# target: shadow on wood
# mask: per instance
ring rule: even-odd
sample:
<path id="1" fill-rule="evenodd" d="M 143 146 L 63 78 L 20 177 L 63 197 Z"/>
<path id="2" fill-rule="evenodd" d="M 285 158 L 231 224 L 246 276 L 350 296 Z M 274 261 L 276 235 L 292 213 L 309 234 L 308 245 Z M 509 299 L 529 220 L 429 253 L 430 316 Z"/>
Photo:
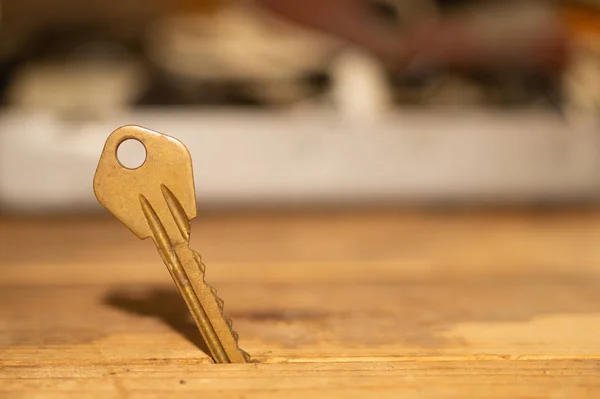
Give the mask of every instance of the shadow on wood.
<path id="1" fill-rule="evenodd" d="M 164 288 L 157 287 L 135 292 L 127 289 L 113 290 L 104 298 L 103 302 L 112 307 L 132 313 L 137 315 L 155 317 L 159 318 L 174 330 L 179 333 L 210 357 L 210 352 L 197 327 L 193 321 L 183 299 L 177 291 Z"/>

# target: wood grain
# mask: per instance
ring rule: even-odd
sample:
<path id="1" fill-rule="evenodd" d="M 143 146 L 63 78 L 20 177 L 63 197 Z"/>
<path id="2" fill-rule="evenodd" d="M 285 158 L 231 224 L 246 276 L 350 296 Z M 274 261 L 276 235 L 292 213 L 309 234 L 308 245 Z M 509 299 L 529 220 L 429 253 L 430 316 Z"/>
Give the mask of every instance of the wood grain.
<path id="1" fill-rule="evenodd" d="M 51 219 L 0 219 L 0 397 L 20 398 L 175 397 L 419 397 L 552 398 L 600 397 L 600 245 L 600 213 L 589 211 L 539 212 L 379 212 L 228 214 L 204 216 L 192 224 L 192 247 L 202 253 L 207 267 L 207 281 L 216 286 L 240 336 L 240 346 L 252 354 L 256 363 L 248 365 L 214 365 L 203 351 L 204 345 L 151 241 L 139 241 L 121 225 L 107 218 Z"/>

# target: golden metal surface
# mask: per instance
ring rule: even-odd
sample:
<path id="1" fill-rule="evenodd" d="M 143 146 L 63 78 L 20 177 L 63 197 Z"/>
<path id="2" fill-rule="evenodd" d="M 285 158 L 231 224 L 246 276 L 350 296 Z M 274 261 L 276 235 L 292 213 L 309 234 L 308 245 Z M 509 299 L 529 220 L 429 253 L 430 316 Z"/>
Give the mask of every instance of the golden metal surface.
<path id="1" fill-rule="evenodd" d="M 199 254 L 189 248 L 190 230 L 190 220 L 196 216 L 195 195 L 191 157 L 186 147 L 179 141 L 166 135 L 136 126 L 125 126 L 116 130 L 108 137 L 94 177 L 94 191 L 99 202 L 141 239 L 152 238 L 177 287 L 184 299 L 209 349 L 213 360 L 218 363 L 243 363 L 249 361 L 249 355 L 238 347 L 237 333 L 232 330 L 232 322 L 223 313 L 223 301 L 217 297 L 215 289 L 204 282 L 205 269 Z M 146 158 L 142 165 L 134 169 L 125 168 L 117 159 L 117 150 L 120 144 L 129 139 L 133 139 L 142 143 L 146 150 Z"/>

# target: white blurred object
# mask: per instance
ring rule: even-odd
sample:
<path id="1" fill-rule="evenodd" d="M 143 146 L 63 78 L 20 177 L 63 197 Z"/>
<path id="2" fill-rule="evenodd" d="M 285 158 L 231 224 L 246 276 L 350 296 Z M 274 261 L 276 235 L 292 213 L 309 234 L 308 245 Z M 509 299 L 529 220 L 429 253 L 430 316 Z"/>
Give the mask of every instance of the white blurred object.
<path id="1" fill-rule="evenodd" d="M 600 184 L 600 126 L 571 126 L 558 115 L 541 112 L 485 112 L 474 110 L 458 109 L 433 112 L 394 112 L 372 123 L 350 123 L 327 110 L 306 109 L 283 113 L 201 109 L 175 110 L 149 108 L 115 116 L 109 120 L 79 124 L 62 120 L 51 115 L 13 110 L 0 114 L 0 206 L 25 211 L 68 211 L 99 207 L 92 193 L 91 183 L 100 152 L 109 133 L 121 125 L 135 123 L 172 135 L 182 140 L 192 153 L 199 205 L 212 207 L 310 203 L 445 201 L 464 202 L 492 201 L 497 203 L 516 202 L 586 200 L 598 199 Z"/>
<path id="2" fill-rule="evenodd" d="M 362 121 L 372 121 L 378 119 L 391 108 L 391 95 L 390 86 L 384 70 L 379 62 L 371 56 L 357 50 L 348 50 L 338 55 L 331 68 L 332 84 L 330 96 L 337 111 L 346 118 Z"/>
<path id="3" fill-rule="evenodd" d="M 139 95 L 143 89 L 145 79 L 143 72 L 137 63 L 128 59 L 108 59 L 84 56 L 78 56 L 61 60 L 32 63 L 19 69 L 8 89 L 8 101 L 10 105 L 26 110 L 35 110 L 53 113 L 67 119 L 89 119 L 106 118 L 127 109 Z"/>
<path id="4" fill-rule="evenodd" d="M 308 73 L 324 71 L 339 43 L 322 34 L 305 30 L 277 19 L 268 13 L 246 2 L 233 4 L 210 14 L 189 14 L 166 17 L 150 29 L 146 41 L 147 52 L 155 65 L 187 84 L 206 81 L 243 82 L 252 86 L 257 95 L 266 99 L 289 101 L 302 96 L 302 89 L 296 80 Z"/>

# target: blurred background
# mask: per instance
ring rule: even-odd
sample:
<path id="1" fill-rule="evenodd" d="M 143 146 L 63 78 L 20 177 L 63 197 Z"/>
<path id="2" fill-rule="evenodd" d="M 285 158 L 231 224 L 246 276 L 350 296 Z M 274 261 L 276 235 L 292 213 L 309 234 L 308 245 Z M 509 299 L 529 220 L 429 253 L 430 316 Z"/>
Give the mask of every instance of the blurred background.
<path id="1" fill-rule="evenodd" d="M 59 0 L 2 0 L 0 26 L 0 212 L 17 213 L 89 212 L 101 209 L 92 193 L 92 179 L 104 141 L 110 132 L 123 124 L 138 124 L 180 138 L 192 152 L 199 206 L 210 208 L 361 204 L 486 203 L 498 204 L 595 201 L 600 195 L 600 1 L 366 0 L 291 1 L 163 0 L 130 0 L 122 2 Z M 140 149 L 123 147 L 119 155 L 124 163 L 140 162 Z"/>
<path id="2" fill-rule="evenodd" d="M 569 384 L 586 393 L 597 364 L 570 372 L 567 359 L 597 359 L 600 322 L 600 208 L 592 206 L 600 201 L 600 0 L 236 0 L 0 0 L 0 353 L 10 379 L 4 384 L 25 394 L 40 386 L 45 395 L 68 390 L 71 396 L 94 385 L 66 379 L 106 379 L 117 397 L 133 387 L 155 388 L 128 371 L 149 374 L 156 359 L 161 389 L 168 386 L 164 367 L 174 367 L 172 382 L 181 389 L 180 371 L 195 364 L 198 332 L 151 244 L 137 239 L 99 204 L 92 191 L 93 177 L 107 136 L 121 125 L 136 124 L 179 138 L 191 151 L 199 215 L 192 228 L 192 244 L 209 266 L 207 281 L 218 289 L 245 349 L 260 361 L 284 362 L 302 359 L 328 363 L 385 360 L 386 364 L 359 366 L 382 377 L 396 366 L 386 363 L 394 356 L 413 367 L 419 357 L 431 355 L 425 381 L 439 373 L 439 360 L 458 360 L 456 369 L 474 369 L 473 360 L 485 360 L 483 385 L 497 363 L 509 364 L 497 372 L 520 386 L 505 385 L 510 392 L 534 392 L 527 381 L 538 380 L 560 395 Z M 123 164 L 133 168 L 144 160 L 144 149 L 123 144 L 117 153 Z M 352 375 L 334 368 L 335 377 L 315 389 L 343 388 Z M 259 379 L 244 386 L 251 395 L 260 384 L 272 389 L 262 373 Z M 187 390 L 205 386 L 210 378 L 189 383 Z M 449 394 L 459 389 L 453 378 Z M 357 386 L 365 394 L 370 384 Z"/>

